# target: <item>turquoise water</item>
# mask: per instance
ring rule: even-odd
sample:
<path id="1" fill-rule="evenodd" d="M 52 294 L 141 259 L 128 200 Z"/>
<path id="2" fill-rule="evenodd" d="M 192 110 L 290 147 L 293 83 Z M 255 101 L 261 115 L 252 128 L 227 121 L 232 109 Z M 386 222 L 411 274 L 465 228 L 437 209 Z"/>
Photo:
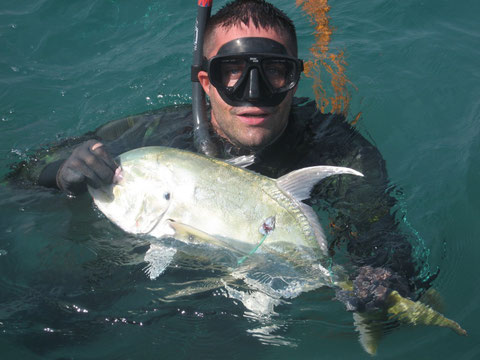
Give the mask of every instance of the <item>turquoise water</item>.
<path id="1" fill-rule="evenodd" d="M 141 241 L 124 234 L 95 213 L 87 197 L 72 201 L 54 192 L 0 187 L 0 350 L 2 359 L 74 358 L 79 359 L 193 358 L 360 359 L 370 357 L 360 348 L 350 315 L 328 289 L 306 293 L 277 307 L 275 316 L 267 320 L 254 315 L 220 289 L 172 299 L 169 294 L 212 276 L 200 263 L 173 269 L 156 281 L 148 280 L 140 263 L 146 247 Z M 480 236 L 480 193 L 477 185 L 480 179 L 480 48 L 479 3 L 475 1 L 376 1 L 331 0 L 332 49 L 345 50 L 348 76 L 352 83 L 350 117 L 362 112 L 357 128 L 372 139 L 385 157 L 392 182 L 403 188 L 406 220 L 430 250 L 430 266 L 441 271 L 433 286 L 443 295 L 446 315 L 462 324 L 471 336 L 463 338 L 446 329 L 405 326 L 388 332 L 380 346 L 377 359 L 479 359 L 480 282 L 476 279 Z M 161 2 L 157 1 L 55 0 L 3 0 L 0 6 L 0 174 L 6 174 L 10 163 L 20 161 L 31 151 L 60 138 L 78 135 L 116 118 L 190 100 L 189 68 L 195 8 L 194 1 Z M 313 39 L 311 25 L 292 0 L 275 1 L 297 24 L 301 57 L 308 60 Z M 311 81 L 303 79 L 297 95 L 312 96 Z M 214 10 L 225 2 L 216 0 Z"/>

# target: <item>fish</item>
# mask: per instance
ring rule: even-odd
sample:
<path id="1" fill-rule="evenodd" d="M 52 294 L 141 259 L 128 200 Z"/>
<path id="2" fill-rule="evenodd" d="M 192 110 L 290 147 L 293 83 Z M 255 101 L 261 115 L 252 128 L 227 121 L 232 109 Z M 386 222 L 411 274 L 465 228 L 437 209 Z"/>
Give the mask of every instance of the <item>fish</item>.
<path id="1" fill-rule="evenodd" d="M 351 291 L 352 285 L 340 267 L 331 265 L 332 258 L 328 255 L 326 237 L 315 211 L 303 201 L 309 198 L 312 188 L 324 178 L 335 175 L 363 177 L 362 173 L 350 168 L 330 166 L 316 166 L 297 169 L 275 180 L 247 169 L 255 160 L 251 155 L 225 161 L 184 150 L 159 146 L 152 146 L 135 149 L 120 155 L 116 160 L 121 165 L 115 175 L 113 184 L 96 189 L 89 186 L 89 191 L 97 208 L 111 221 L 128 233 L 154 238 L 144 260 L 150 263 L 150 278 L 154 279 L 162 274 L 177 253 L 174 245 L 163 246 L 161 240 L 175 239 L 185 244 L 201 244 L 207 246 L 207 251 L 227 250 L 236 260 L 230 265 L 247 269 L 255 264 L 253 259 L 271 258 L 291 264 L 294 271 L 289 275 L 282 274 L 277 277 L 283 280 L 304 274 L 310 279 L 302 283 L 301 291 L 293 291 L 288 280 L 283 293 L 293 297 L 302 292 L 326 285 Z M 408 323 L 449 327 L 459 334 L 465 335 L 466 331 L 457 323 L 445 317 L 425 304 L 405 298 L 393 290 L 387 300 L 388 307 L 384 315 Z M 363 348 L 372 355 L 376 352 L 381 332 L 373 329 L 374 323 L 368 314 L 354 312 L 354 318 Z"/>

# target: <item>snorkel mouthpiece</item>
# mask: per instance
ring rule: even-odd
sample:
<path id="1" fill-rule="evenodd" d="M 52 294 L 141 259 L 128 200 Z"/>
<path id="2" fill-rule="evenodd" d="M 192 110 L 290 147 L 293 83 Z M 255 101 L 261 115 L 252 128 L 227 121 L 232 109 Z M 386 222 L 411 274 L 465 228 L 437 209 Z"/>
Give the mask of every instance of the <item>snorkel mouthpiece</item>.
<path id="1" fill-rule="evenodd" d="M 279 105 L 285 98 L 289 90 L 293 89 L 298 83 L 303 67 L 303 61 L 289 55 L 286 48 L 278 42 L 268 38 L 254 37 L 245 37 L 236 39 L 226 43 L 218 50 L 217 55 L 205 62 L 204 67 L 208 73 L 210 81 L 225 102 L 232 106 L 262 106 L 266 107 Z"/>

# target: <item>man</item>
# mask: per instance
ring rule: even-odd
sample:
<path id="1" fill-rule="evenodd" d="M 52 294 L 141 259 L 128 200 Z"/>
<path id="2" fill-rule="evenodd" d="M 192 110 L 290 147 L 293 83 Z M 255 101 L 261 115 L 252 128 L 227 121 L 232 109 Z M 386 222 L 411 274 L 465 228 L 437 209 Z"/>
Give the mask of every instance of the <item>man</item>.
<path id="1" fill-rule="evenodd" d="M 383 159 L 376 149 L 350 126 L 341 116 L 320 114 L 313 103 L 293 98 L 303 64 L 297 58 L 297 45 L 294 25 L 284 13 L 262 0 L 237 0 L 228 4 L 209 19 L 205 35 L 204 53 L 207 59 L 202 70 L 198 72 L 198 79 L 210 99 L 211 109 L 211 134 L 220 151 L 219 157 L 224 158 L 246 154 L 255 154 L 257 162 L 249 168 L 270 177 L 278 177 L 298 168 L 316 165 L 334 165 L 351 167 L 364 173 L 366 178 L 332 177 L 316 186 L 312 195 L 312 204 L 317 210 L 327 211 L 332 220 L 333 239 L 330 249 L 333 255 L 337 245 L 346 244 L 351 262 L 359 268 L 356 294 L 339 295 L 353 311 L 377 307 L 385 297 L 385 289 L 395 289 L 405 296 L 413 296 L 425 286 L 416 276 L 417 269 L 411 254 L 411 245 L 399 231 L 391 210 L 395 203 L 387 190 L 388 182 Z M 34 161 L 20 165 L 8 178 L 13 179 L 28 178 L 38 185 L 59 189 L 69 194 L 78 195 L 86 190 L 86 184 L 96 187 L 111 183 L 117 166 L 113 157 L 132 148 L 149 145 L 164 145 L 194 150 L 191 125 L 191 109 L 187 107 L 176 107 L 112 122 L 79 139 L 71 139 L 49 150 L 48 159 L 39 155 Z M 368 290 L 362 293 L 362 286 Z"/>

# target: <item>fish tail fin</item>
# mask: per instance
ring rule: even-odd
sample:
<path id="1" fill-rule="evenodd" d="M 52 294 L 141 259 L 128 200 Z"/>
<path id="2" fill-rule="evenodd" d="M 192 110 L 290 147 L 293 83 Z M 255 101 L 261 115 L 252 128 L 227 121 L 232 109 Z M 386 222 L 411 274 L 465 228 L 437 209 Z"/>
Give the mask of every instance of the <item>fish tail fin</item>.
<path id="1" fill-rule="evenodd" d="M 467 336 L 467 331 L 462 328 L 457 322 L 447 318 L 429 306 L 424 304 L 419 301 L 414 302 L 401 296 L 397 291 L 392 291 L 388 299 L 388 303 L 389 303 L 387 311 L 389 316 L 402 322 L 414 325 L 419 325 L 436 326 L 449 328 L 458 334 L 463 336 Z"/>
<path id="2" fill-rule="evenodd" d="M 420 301 L 425 304 L 429 306 L 438 312 L 442 313 L 445 312 L 445 308 L 446 308 L 444 301 L 440 293 L 432 287 L 428 289 L 421 296 L 419 300 Z"/>
<path id="3" fill-rule="evenodd" d="M 363 348 L 367 353 L 371 355 L 375 355 L 380 341 L 384 333 L 383 328 L 384 323 L 382 318 L 384 314 L 377 315 L 364 313 L 359 313 L 355 312 L 353 315 L 354 323 L 356 331 L 359 333 L 359 341 Z"/>

